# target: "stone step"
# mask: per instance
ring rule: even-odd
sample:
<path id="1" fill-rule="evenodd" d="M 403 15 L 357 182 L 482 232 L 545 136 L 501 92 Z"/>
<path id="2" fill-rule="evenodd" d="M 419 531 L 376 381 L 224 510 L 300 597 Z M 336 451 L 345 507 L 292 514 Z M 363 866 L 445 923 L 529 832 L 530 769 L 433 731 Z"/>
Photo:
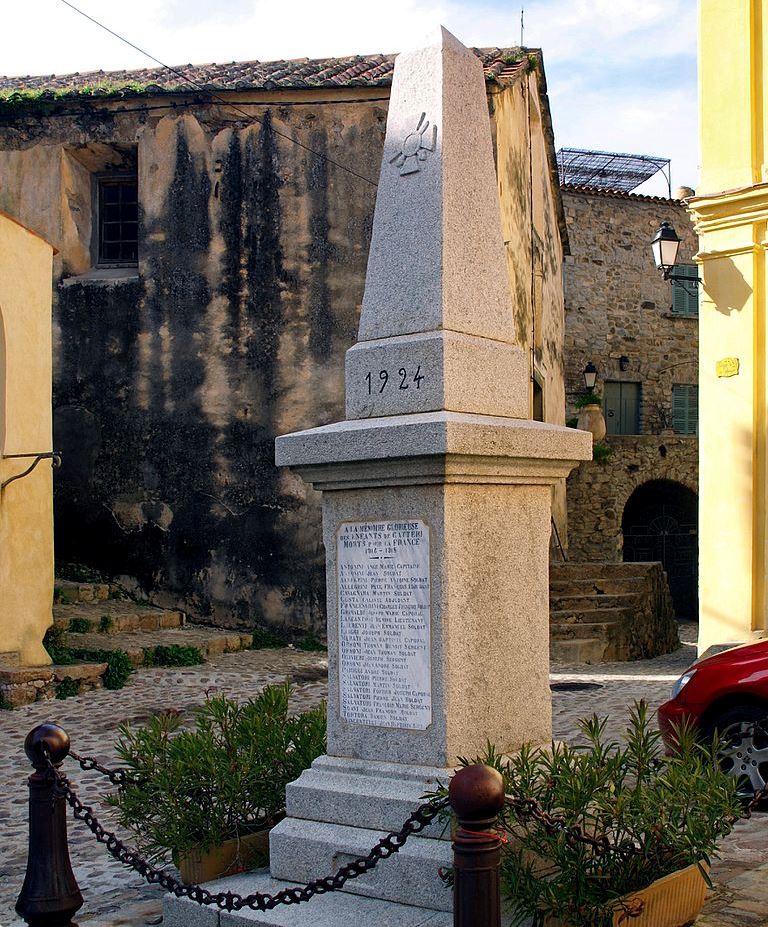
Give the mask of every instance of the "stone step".
<path id="1" fill-rule="evenodd" d="M 69 680 L 77 684 L 79 694 L 103 686 L 103 676 L 107 668 L 107 663 L 83 663 L 63 666 L 53 665 L 32 667 L 0 666 L 0 695 L 7 706 L 14 708 L 40 701 L 56 698 L 58 688 L 62 682 Z"/>
<path id="2" fill-rule="evenodd" d="M 605 662 L 609 644 L 604 640 L 597 638 L 589 638 L 587 639 L 565 640 L 550 640 L 550 659 L 552 663 L 573 664 L 593 664 Z"/>
<path id="3" fill-rule="evenodd" d="M 126 652 L 134 667 L 142 666 L 144 659 L 144 650 L 161 646 L 193 646 L 199 649 L 204 659 L 249 648 L 252 641 L 252 633 L 224 630 L 187 624 L 183 628 L 165 629 L 150 632 L 138 630 L 107 634 L 91 633 L 67 634 L 67 644 L 81 648 L 101 650 L 122 650 Z"/>
<path id="4" fill-rule="evenodd" d="M 118 588 L 107 583 L 100 583 L 80 582 L 56 579 L 54 586 L 54 603 L 68 604 L 100 602 L 118 594 Z"/>
<path id="5" fill-rule="evenodd" d="M 53 608 L 54 624 L 61 629 L 71 631 L 72 619 L 82 619 L 86 621 L 91 632 L 98 632 L 104 637 L 114 634 L 138 630 L 151 631 L 184 627 L 185 617 L 184 612 L 142 605 L 127 599 L 102 600 L 92 602 L 80 602 L 76 604 L 55 604 Z"/>
<path id="6" fill-rule="evenodd" d="M 550 610 L 550 625 L 586 623 L 625 623 L 631 615 L 631 609 L 623 607 L 607 607 L 603 608 L 585 609 Z"/>
<path id="7" fill-rule="evenodd" d="M 305 904 L 295 905 L 281 905 L 268 912 L 247 910 L 219 913 L 218 909 L 198 905 L 191 901 L 168 894 L 163 897 L 163 927 L 359 927 L 453 927 L 453 913 L 361 896 L 342 891 L 318 895 Z M 213 892 L 230 891 L 243 895 L 254 893 L 275 894 L 283 889 L 295 887 L 295 883 L 272 879 L 268 871 L 256 871 L 208 883 L 205 887 Z M 509 924 L 509 917 L 506 913 L 502 915 L 502 925 Z M 378 865 L 384 867 L 390 864 L 388 860 Z"/>
<path id="8" fill-rule="evenodd" d="M 618 623 L 590 622 L 588 623 L 567 623 L 550 625 L 550 640 L 570 640 L 600 638 L 606 641 L 617 634 L 622 634 L 625 625 Z"/>
<path id="9" fill-rule="evenodd" d="M 555 611 L 584 610 L 618 608 L 629 608 L 635 605 L 638 598 L 636 594 L 626 593 L 622 594 L 550 595 L 550 610 Z"/>
<path id="10" fill-rule="evenodd" d="M 586 578 L 618 577 L 627 578 L 645 576 L 649 568 L 649 562 L 570 562 L 566 563 L 555 562 L 550 564 L 550 580 L 578 580 Z"/>
<path id="11" fill-rule="evenodd" d="M 550 580 L 550 595 L 574 596 L 598 594 L 605 595 L 640 594 L 646 584 L 640 577 L 590 577 L 586 574 L 583 578 L 558 580 L 554 578 Z"/>

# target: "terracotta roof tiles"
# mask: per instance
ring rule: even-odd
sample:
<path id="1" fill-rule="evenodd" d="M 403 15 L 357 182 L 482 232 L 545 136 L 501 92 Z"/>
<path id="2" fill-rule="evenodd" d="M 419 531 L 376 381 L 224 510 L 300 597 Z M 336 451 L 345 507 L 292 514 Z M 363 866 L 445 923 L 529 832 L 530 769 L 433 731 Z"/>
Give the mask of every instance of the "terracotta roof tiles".
<path id="1" fill-rule="evenodd" d="M 203 90 L 210 92 L 223 91 L 321 88 L 342 87 L 387 87 L 391 84 L 395 54 L 316 59 L 234 62 L 226 64 L 182 65 L 169 69 L 161 67 L 136 70 L 98 71 L 71 74 L 16 77 L 0 77 L 0 91 L 6 95 L 15 91 L 46 91 L 57 97 L 77 96 L 121 97 L 139 93 L 185 93 Z M 516 48 L 475 48 L 475 52 L 483 63 L 487 80 L 502 84 L 513 83 L 529 65 L 528 54 L 537 55 L 536 50 Z"/>

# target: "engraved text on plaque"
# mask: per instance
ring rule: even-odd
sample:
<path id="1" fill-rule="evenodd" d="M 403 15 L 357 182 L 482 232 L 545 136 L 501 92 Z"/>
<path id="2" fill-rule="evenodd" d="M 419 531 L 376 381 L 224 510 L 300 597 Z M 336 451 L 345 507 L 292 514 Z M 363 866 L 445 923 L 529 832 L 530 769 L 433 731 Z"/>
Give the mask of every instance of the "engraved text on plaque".
<path id="1" fill-rule="evenodd" d="M 340 683 L 340 709 L 342 718 L 353 723 L 419 730 L 427 729 L 431 721 L 429 528 L 423 521 L 346 522 L 339 529 L 337 547 Z"/>

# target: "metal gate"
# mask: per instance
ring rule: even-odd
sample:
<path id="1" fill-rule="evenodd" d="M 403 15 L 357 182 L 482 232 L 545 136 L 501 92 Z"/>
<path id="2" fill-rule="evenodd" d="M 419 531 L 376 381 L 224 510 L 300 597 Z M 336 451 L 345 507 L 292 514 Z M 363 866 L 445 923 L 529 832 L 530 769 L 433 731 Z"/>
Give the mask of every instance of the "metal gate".
<path id="1" fill-rule="evenodd" d="M 670 506 L 663 504 L 654 507 L 653 517 L 644 524 L 632 524 L 625 527 L 624 536 L 624 561 L 660 561 L 664 566 L 677 617 L 696 620 L 698 616 L 698 540 L 697 523 L 680 521 L 681 515 L 680 506 Z"/>

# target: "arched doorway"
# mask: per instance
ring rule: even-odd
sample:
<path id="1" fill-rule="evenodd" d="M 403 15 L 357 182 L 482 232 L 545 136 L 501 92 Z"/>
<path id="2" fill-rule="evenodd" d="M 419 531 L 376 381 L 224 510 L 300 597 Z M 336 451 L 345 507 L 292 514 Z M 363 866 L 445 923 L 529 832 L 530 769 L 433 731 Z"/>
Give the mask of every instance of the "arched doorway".
<path id="1" fill-rule="evenodd" d="M 698 504 L 696 493 L 682 484 L 668 480 L 653 480 L 637 488 L 628 499 L 623 514 L 622 525 L 625 561 L 661 561 L 666 571 L 677 618 L 696 619 L 698 615 Z"/>

